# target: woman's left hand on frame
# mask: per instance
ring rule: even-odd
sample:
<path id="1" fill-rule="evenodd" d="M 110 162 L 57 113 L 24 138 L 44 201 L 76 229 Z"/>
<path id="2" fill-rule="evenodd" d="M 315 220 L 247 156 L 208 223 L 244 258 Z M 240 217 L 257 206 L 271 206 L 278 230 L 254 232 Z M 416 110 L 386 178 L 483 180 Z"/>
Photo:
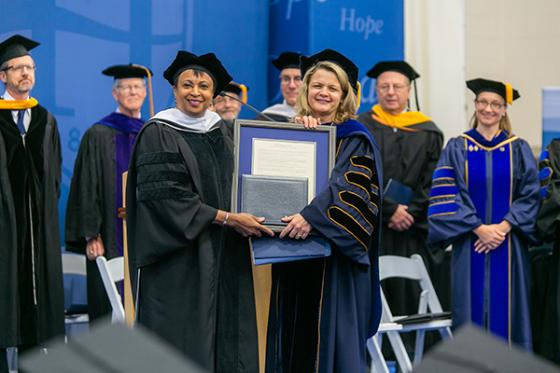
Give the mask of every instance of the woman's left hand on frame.
<path id="1" fill-rule="evenodd" d="M 320 125 L 321 124 L 319 119 L 311 116 L 296 116 L 294 119 L 296 123 L 303 124 L 306 129 L 313 129 Z"/>
<path id="2" fill-rule="evenodd" d="M 287 236 L 291 238 L 298 239 L 306 239 L 310 232 L 312 227 L 305 219 L 300 213 L 294 215 L 282 218 L 282 221 L 288 223 L 288 226 L 283 229 L 279 236 L 281 239 Z"/>

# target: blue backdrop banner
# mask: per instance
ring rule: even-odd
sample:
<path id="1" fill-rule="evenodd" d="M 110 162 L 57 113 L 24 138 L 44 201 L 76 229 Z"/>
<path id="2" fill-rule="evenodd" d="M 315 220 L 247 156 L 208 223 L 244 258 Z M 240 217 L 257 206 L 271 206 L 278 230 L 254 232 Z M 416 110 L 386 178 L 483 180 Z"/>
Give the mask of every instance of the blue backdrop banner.
<path id="1" fill-rule="evenodd" d="M 112 80 L 100 73 L 105 68 L 114 64 L 138 63 L 150 67 L 154 73 L 154 98 L 156 112 L 174 105 L 171 88 L 163 78 L 162 73 L 180 49 L 201 53 L 212 51 L 220 58 L 235 80 L 250 87 L 249 102 L 261 109 L 273 101 L 280 101 L 278 73 L 269 62 L 284 50 L 296 50 L 308 54 L 328 47 L 339 50 L 353 60 L 360 67 L 362 87 L 362 110 L 368 109 L 375 101 L 374 88 L 365 73 L 377 60 L 403 58 L 403 0 L 249 0 L 236 1 L 224 0 L 120 0 L 23 0 L 3 2 L 0 14 L 0 40 L 19 32 L 42 43 L 32 53 L 37 65 L 35 90 L 31 94 L 58 119 L 63 151 L 63 169 L 62 192 L 59 205 L 62 230 L 69 185 L 74 161 L 82 135 L 93 123 L 115 110 L 116 105 L 111 95 Z M 241 118 L 253 118 L 254 114 L 244 109 Z M 147 118 L 148 110 L 145 103 L 142 117 Z"/>
<path id="2" fill-rule="evenodd" d="M 542 98 L 543 105 L 542 132 L 542 148 L 544 149 L 553 139 L 560 138 L 560 87 L 548 87 L 543 89 Z"/>
<path id="3" fill-rule="evenodd" d="M 290 50 L 309 55 L 326 48 L 338 50 L 357 64 L 360 70 L 360 79 L 362 87 L 362 97 L 360 111 L 368 110 L 376 101 L 374 85 L 371 80 L 364 75 L 379 60 L 404 59 L 404 10 L 403 0 L 271 0 L 270 7 L 269 61 L 275 58 L 283 51 Z M 277 70 L 269 69 L 269 104 L 281 101 Z"/>

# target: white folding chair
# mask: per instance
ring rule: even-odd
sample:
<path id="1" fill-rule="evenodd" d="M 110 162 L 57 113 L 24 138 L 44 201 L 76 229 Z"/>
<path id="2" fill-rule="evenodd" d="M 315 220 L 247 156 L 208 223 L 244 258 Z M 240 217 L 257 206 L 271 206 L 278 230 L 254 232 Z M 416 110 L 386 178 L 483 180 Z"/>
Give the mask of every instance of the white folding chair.
<path id="1" fill-rule="evenodd" d="M 75 275 L 82 276 L 85 278 L 87 277 L 86 266 L 86 259 L 85 255 L 74 254 L 72 253 L 62 252 L 62 267 L 63 275 Z M 65 324 L 69 325 L 74 324 L 80 324 L 89 322 L 89 318 L 87 313 L 83 310 L 75 310 L 70 309 L 65 311 Z"/>
<path id="2" fill-rule="evenodd" d="M 410 315 L 403 315 L 394 316 L 391 311 L 382 290 L 381 289 L 382 307 L 382 314 L 380 327 L 378 333 L 368 343 L 368 349 L 372 358 L 372 372 L 386 372 L 380 368 L 374 370 L 375 366 L 381 367 L 385 362 L 380 354 L 381 334 L 386 334 L 388 338 L 402 372 L 407 373 L 412 371 L 413 366 L 400 335 L 403 332 L 417 332 L 414 356 L 414 366 L 419 364 L 423 355 L 425 332 L 429 330 L 438 330 L 443 339 L 451 338 L 451 317 L 400 324 L 399 321 Z M 391 278 L 403 278 L 418 281 L 421 290 L 418 308 L 418 314 L 439 313 L 443 311 L 440 303 L 422 259 L 420 255 L 414 254 L 410 258 L 388 255 L 379 257 L 380 280 Z M 395 323 L 401 327 L 394 327 Z"/>
<path id="3" fill-rule="evenodd" d="M 123 308 L 121 297 L 114 282 L 122 281 L 124 278 L 124 260 L 123 256 L 114 258 L 108 261 L 104 256 L 98 256 L 96 261 L 104 286 L 112 308 L 112 323 L 120 322 L 124 323 L 125 319 L 124 306 Z"/>

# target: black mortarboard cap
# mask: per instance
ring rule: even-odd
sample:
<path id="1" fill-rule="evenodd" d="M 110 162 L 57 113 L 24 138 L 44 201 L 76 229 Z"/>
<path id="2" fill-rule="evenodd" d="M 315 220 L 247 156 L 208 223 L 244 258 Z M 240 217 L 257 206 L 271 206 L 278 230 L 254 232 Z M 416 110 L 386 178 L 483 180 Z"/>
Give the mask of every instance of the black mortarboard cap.
<path id="1" fill-rule="evenodd" d="M 222 91 L 223 92 L 229 92 L 234 93 L 238 95 L 241 95 L 243 91 L 243 89 L 240 84 L 234 82 L 230 82 Z M 245 85 L 243 85 L 245 88 L 247 92 L 249 89 L 250 88 Z"/>
<path id="2" fill-rule="evenodd" d="M 410 81 L 414 81 L 416 79 L 420 77 L 420 76 L 407 62 L 403 61 L 381 61 L 376 64 L 368 71 L 366 75 L 371 78 L 377 79 L 378 76 L 387 71 L 392 71 L 400 73 L 406 76 Z"/>
<path id="3" fill-rule="evenodd" d="M 439 344 L 432 348 L 418 368 L 413 371 L 417 373 L 449 372 L 458 373 L 509 373 L 534 372 L 545 373 L 560 372 L 560 369 L 547 361 L 519 348 L 515 344 L 509 347 L 506 342 L 472 325 L 466 325 L 455 333 L 453 338 Z"/>
<path id="4" fill-rule="evenodd" d="M 90 332 L 74 336 L 65 344 L 63 340 L 47 344 L 48 354 L 44 354 L 39 348 L 24 355 L 20 361 L 20 368 L 29 373 L 72 373 L 76 372 L 85 373 L 133 372 L 135 373 L 170 372 L 204 373 L 204 371 L 186 358 L 183 354 L 169 346 L 145 330 L 137 326 L 133 330 L 121 324 L 98 324 Z"/>
<path id="5" fill-rule="evenodd" d="M 334 63 L 341 67 L 347 74 L 351 85 L 356 93 L 358 92 L 358 67 L 353 62 L 337 51 L 330 49 L 326 49 L 308 57 L 302 56 L 300 59 L 300 66 L 302 77 L 313 66 L 319 62 L 325 61 L 329 61 Z"/>
<path id="6" fill-rule="evenodd" d="M 0 43 L 0 65 L 9 60 L 15 58 L 24 56 L 29 54 L 29 51 L 38 46 L 40 44 L 32 40 L 21 35 L 14 35 L 4 41 Z"/>
<path id="7" fill-rule="evenodd" d="M 140 66 L 132 64 L 126 65 L 114 65 L 107 68 L 102 71 L 102 74 L 113 77 L 114 79 L 133 78 L 143 78 L 147 77 L 147 73 L 146 69 Z M 153 75 L 151 69 L 148 69 L 151 77 Z"/>
<path id="8" fill-rule="evenodd" d="M 185 51 L 178 51 L 176 57 L 169 67 L 164 71 L 163 76 L 171 85 L 175 85 L 175 81 L 180 73 L 190 68 L 196 69 L 208 73 L 213 79 L 215 88 L 214 97 L 216 97 L 227 85 L 232 79 L 228 72 L 214 53 L 209 53 L 198 56 L 192 53 Z"/>
<path id="9" fill-rule="evenodd" d="M 302 56 L 300 53 L 288 51 L 284 51 L 276 59 L 272 60 L 272 64 L 279 70 L 282 70 L 288 68 L 299 68 L 300 64 L 300 57 Z"/>
<path id="10" fill-rule="evenodd" d="M 243 84 L 241 84 L 234 82 L 230 82 L 222 91 L 221 93 L 226 93 L 228 92 L 233 93 L 241 97 L 241 101 L 243 104 L 247 104 L 248 98 L 248 93 L 249 87 Z"/>
<path id="11" fill-rule="evenodd" d="M 478 79 L 473 79 L 466 82 L 467 87 L 477 95 L 481 92 L 492 92 L 497 94 L 501 96 L 505 100 L 507 104 L 511 104 L 515 100 L 520 97 L 520 95 L 517 90 L 513 89 L 509 83 L 505 83 L 481 78 L 476 78 Z"/>

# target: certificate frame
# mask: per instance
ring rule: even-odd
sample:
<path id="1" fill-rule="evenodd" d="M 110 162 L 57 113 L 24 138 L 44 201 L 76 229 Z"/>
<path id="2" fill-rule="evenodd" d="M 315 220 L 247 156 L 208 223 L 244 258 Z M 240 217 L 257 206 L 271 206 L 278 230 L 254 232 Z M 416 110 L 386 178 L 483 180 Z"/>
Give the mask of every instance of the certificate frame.
<path id="1" fill-rule="evenodd" d="M 314 129 L 307 129 L 301 124 L 279 122 L 248 120 L 241 120 L 237 119 L 234 123 L 234 169 L 232 189 L 232 211 L 238 213 L 241 205 L 242 187 L 241 178 L 243 174 L 253 174 L 252 168 L 254 163 L 253 144 L 258 140 L 285 142 L 296 143 L 313 143 L 315 151 L 314 164 L 315 176 L 313 197 L 317 195 L 327 188 L 330 176 L 335 163 L 336 143 L 336 126 L 319 126 Z M 282 162 L 282 158 L 279 154 L 276 162 Z"/>

